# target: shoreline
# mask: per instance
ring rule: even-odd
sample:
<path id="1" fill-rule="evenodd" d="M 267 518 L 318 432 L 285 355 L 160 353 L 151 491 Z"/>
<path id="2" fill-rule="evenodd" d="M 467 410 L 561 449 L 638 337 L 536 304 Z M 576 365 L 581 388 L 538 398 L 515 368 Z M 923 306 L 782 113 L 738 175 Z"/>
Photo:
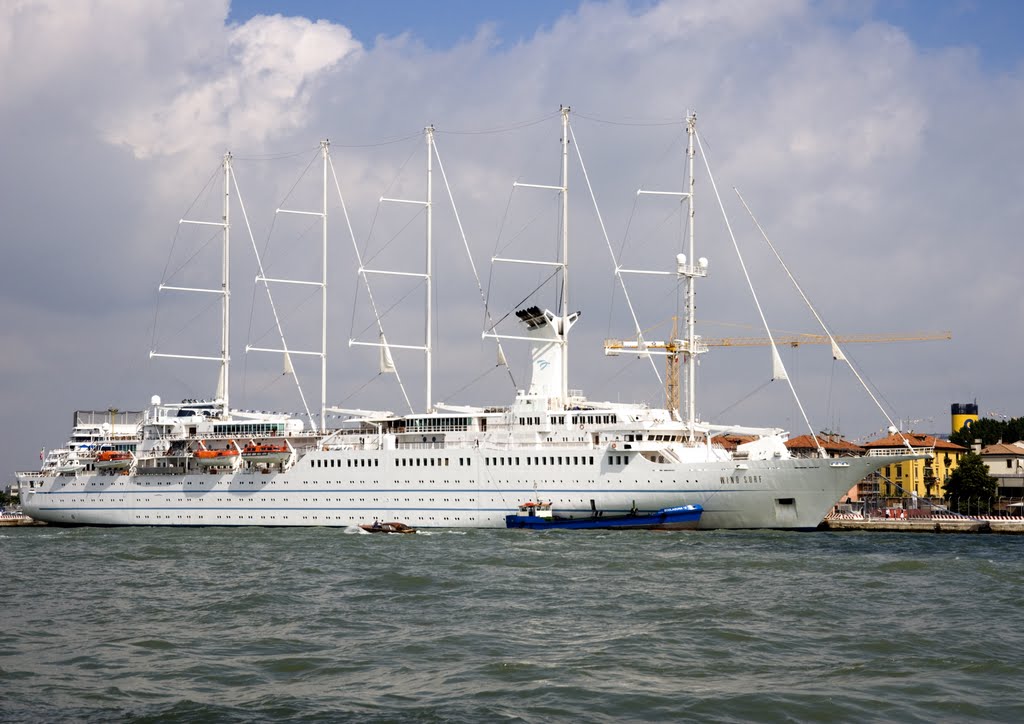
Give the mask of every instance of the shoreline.
<path id="1" fill-rule="evenodd" d="M 870 531 L 932 533 L 985 533 L 1019 535 L 1024 534 L 1024 517 L 972 517 L 952 515 L 917 517 L 905 519 L 864 517 L 845 514 L 829 514 L 819 526 L 819 530 L 844 531 Z"/>

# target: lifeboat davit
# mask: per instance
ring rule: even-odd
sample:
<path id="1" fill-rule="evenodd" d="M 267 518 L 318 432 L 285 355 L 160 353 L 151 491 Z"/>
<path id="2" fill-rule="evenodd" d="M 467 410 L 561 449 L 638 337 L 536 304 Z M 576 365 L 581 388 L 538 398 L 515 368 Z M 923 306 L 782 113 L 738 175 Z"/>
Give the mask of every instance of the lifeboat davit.
<path id="1" fill-rule="evenodd" d="M 95 462 L 95 468 L 102 470 L 113 470 L 126 469 L 130 467 L 134 460 L 134 456 L 129 452 L 112 450 L 103 450 L 97 456 Z"/>
<path id="2" fill-rule="evenodd" d="M 283 463 L 288 461 L 291 457 L 293 451 L 287 443 L 279 444 L 250 442 L 242 450 L 242 456 L 247 462 L 254 463 Z"/>
<path id="3" fill-rule="evenodd" d="M 238 464 L 239 456 L 239 451 L 233 442 L 231 447 L 220 449 L 210 449 L 206 447 L 205 442 L 200 442 L 200 448 L 193 453 L 194 458 L 197 464 L 203 467 L 233 467 Z"/>

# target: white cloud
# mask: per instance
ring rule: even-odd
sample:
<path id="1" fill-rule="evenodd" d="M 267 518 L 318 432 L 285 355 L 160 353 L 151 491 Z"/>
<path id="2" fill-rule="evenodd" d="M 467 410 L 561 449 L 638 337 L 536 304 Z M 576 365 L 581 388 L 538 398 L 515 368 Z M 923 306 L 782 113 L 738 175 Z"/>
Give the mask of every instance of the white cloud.
<path id="1" fill-rule="evenodd" d="M 305 121 L 320 78 L 345 58 L 359 53 L 360 47 L 346 28 L 323 21 L 313 22 L 304 18 L 275 17 L 258 16 L 241 25 L 225 29 L 221 56 L 210 58 L 211 64 L 187 70 L 168 91 L 168 97 L 159 97 L 145 107 L 131 109 L 111 119 L 104 135 L 109 142 L 127 145 L 139 158 L 178 153 L 198 146 L 207 148 L 215 144 L 257 148 L 272 138 L 301 127 Z"/>
<path id="2" fill-rule="evenodd" d="M 20 354 L 3 362 L 21 406 L 6 412 L 2 460 L 25 464 L 44 428 L 51 445 L 65 433 L 66 407 L 131 406 L 195 370 L 146 369 L 145 374 L 113 374 L 103 360 L 144 357 L 153 313 L 148 306 L 175 223 L 226 148 L 248 158 L 310 149 L 329 136 L 360 241 L 384 244 L 391 227 L 375 201 L 394 180 L 394 195 L 422 195 L 422 141 L 355 147 L 413 134 L 432 121 L 471 243 L 484 272 L 502 220 L 512 179 L 554 184 L 558 172 L 556 119 L 503 134 L 463 135 L 450 131 L 500 128 L 554 114 L 560 102 L 574 105 L 576 131 L 614 244 L 624 235 L 636 188 L 679 185 L 680 127 L 614 125 L 595 122 L 679 119 L 693 107 L 723 193 L 736 184 L 838 332 L 894 332 L 953 328 L 955 336 L 971 335 L 979 320 L 1017 315 L 1022 143 L 1024 108 L 1021 73 L 987 74 L 970 51 L 921 51 L 899 27 L 832 14 L 834 6 L 799 2 L 668 2 L 637 7 L 592 2 L 515 45 L 500 45 L 490 24 L 456 47 L 434 51 L 409 34 L 363 47 L 342 24 L 277 15 L 229 25 L 225 2 L 38 2 L 0 5 L 0 63 L 7 70 L 0 100 L 0 133 L 10 140 L 0 172 L 5 265 L 0 294 L 18 314 L 5 320 L 0 338 Z M 894 344 L 877 355 L 892 360 L 874 381 L 904 416 L 940 418 L 951 397 L 1021 397 L 1013 359 L 1024 355 L 1013 329 L 1001 355 L 991 355 L 985 378 L 971 379 L 972 350 L 955 342 L 935 352 Z M 573 196 L 574 304 L 586 312 L 577 332 L 573 382 L 599 398 L 660 397 L 646 368 L 626 373 L 595 358 L 603 335 L 628 333 L 608 319 L 609 263 L 585 193 Z M 698 234 L 714 269 L 699 298 L 704 319 L 748 322 L 748 293 L 739 284 L 708 185 L 699 186 Z M 440 287 L 444 334 L 465 335 L 438 351 L 439 398 L 476 375 L 461 367 L 466 358 L 492 358 L 478 340 L 480 318 L 471 283 L 449 281 Z M 339 395 L 361 384 L 360 355 L 344 348 L 353 280 L 348 239 L 339 237 L 332 251 L 332 389 Z M 286 166 L 249 161 L 237 168 L 262 244 L 271 213 L 309 156 Z M 705 414 L 726 408 L 758 381 L 722 353 L 705 361 Z M 464 268 L 454 230 L 439 200 L 437 244 L 448 243 L 445 265 Z M 872 429 L 866 417 L 844 409 L 842 420 L 855 432 Z M 732 219 L 747 248 L 756 238 L 741 212 Z M 90 364 L 88 390 L 52 378 L 81 379 L 83 359 Z M 237 228 L 235 257 L 245 269 L 248 242 Z M 803 382 L 825 383 L 809 360 L 801 368 Z M 101 344 L 96 331 L 113 324 L 125 333 Z M 243 309 L 250 296 L 238 275 L 234 300 Z M 661 297 L 637 293 L 652 318 Z M 905 383 L 924 366 L 932 386 Z M 75 354 L 55 363 L 52 339 Z M 809 405 L 823 418 L 827 389 Z M 769 421 L 771 408 L 742 411 Z M 24 363 L 34 354 L 47 356 L 47 365 Z"/>

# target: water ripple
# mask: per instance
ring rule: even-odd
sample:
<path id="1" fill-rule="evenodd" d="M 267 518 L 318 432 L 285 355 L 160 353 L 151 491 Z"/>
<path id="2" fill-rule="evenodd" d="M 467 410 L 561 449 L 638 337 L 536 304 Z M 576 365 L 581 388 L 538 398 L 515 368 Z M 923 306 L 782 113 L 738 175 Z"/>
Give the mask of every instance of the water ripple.
<path id="1" fill-rule="evenodd" d="M 1024 721 L 1024 697 L 1011 682 L 1024 680 L 1024 634 L 1015 622 L 1024 614 L 1024 538 L 997 536 L 755 532 L 536 534 L 520 531 L 436 531 L 420 536 L 374 536 L 327 529 L 74 529 L 26 528 L 2 534 L 10 574 L 1 599 L 9 621 L 0 655 L 0 721 L 128 722 L 410 720 L 425 722 L 687 720 L 698 721 Z"/>

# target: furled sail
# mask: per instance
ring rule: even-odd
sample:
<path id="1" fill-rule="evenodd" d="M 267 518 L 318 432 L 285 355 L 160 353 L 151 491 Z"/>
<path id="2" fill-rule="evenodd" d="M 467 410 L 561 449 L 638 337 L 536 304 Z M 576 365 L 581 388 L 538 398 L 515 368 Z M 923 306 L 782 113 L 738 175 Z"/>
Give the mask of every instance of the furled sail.
<path id="1" fill-rule="evenodd" d="M 379 372 L 382 374 L 394 374 L 396 370 L 394 361 L 383 334 L 380 334 L 380 355 Z"/>
<path id="2" fill-rule="evenodd" d="M 772 380 L 789 380 L 788 375 L 785 369 L 783 362 L 776 346 L 772 343 Z"/>

